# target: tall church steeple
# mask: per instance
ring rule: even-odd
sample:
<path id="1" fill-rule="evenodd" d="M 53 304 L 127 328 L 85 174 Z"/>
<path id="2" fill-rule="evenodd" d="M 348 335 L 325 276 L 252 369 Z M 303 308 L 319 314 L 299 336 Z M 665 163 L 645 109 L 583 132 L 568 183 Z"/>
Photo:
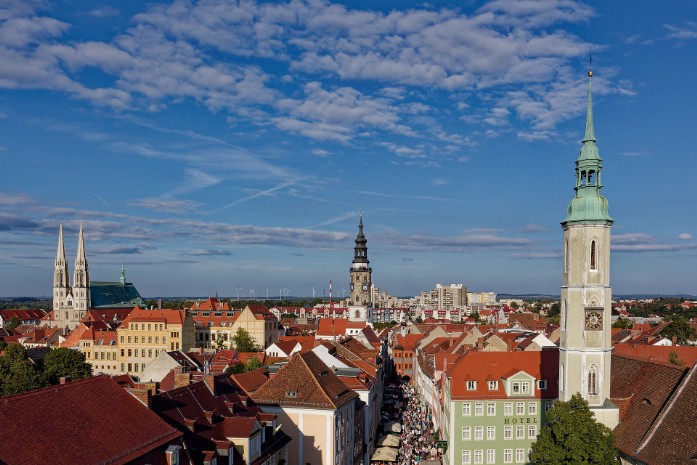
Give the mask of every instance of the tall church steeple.
<path id="1" fill-rule="evenodd" d="M 372 299 L 372 271 L 369 265 L 367 242 L 363 229 L 362 211 L 361 210 L 358 228 L 358 233 L 355 240 L 354 257 L 350 271 L 350 292 L 349 305 L 356 306 L 360 306 L 366 308 L 371 305 Z M 354 310 L 355 315 L 349 315 L 353 319 L 360 319 L 364 320 L 370 312 Z"/>
<path id="2" fill-rule="evenodd" d="M 612 291 L 610 285 L 610 238 L 613 221 L 608 212 L 608 202 L 601 194 L 602 161 L 595 141 L 592 100 L 592 70 L 588 70 L 588 98 L 585 131 L 581 150 L 576 162 L 575 197 L 569 202 L 566 216 L 562 222 L 564 245 L 563 268 L 563 281 L 561 289 L 561 328 L 559 366 L 559 399 L 567 402 L 574 394 L 579 393 L 587 400 L 597 419 L 612 429 L 618 423 L 618 410 L 610 400 L 611 328 L 611 313 Z"/>
<path id="3" fill-rule="evenodd" d="M 62 223 L 59 226 L 59 235 L 54 268 L 54 288 L 61 288 L 66 289 L 70 287 L 69 277 L 68 263 L 65 252 Z"/>
<path id="4" fill-rule="evenodd" d="M 74 306 L 77 310 L 84 311 L 90 306 L 89 271 L 84 241 L 84 235 L 83 226 L 81 223 L 80 228 L 77 252 L 74 270 L 73 289 Z"/>

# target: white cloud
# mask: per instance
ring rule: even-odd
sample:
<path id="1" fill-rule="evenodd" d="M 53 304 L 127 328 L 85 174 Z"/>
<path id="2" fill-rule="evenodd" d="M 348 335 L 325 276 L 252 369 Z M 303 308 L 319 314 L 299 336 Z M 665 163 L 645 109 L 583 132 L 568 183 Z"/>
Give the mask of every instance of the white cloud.
<path id="1" fill-rule="evenodd" d="M 678 237 L 679 240 L 693 240 L 693 236 L 691 234 L 687 233 L 680 233 Z"/>

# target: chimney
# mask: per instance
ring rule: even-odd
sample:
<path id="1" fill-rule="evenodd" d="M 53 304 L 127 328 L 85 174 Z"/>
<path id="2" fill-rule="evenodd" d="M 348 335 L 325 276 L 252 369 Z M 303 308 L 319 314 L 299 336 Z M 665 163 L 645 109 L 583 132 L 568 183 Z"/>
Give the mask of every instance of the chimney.
<path id="1" fill-rule="evenodd" d="M 213 424 L 213 418 L 214 412 L 212 411 L 207 410 L 203 410 L 203 414 L 207 422 L 211 425 Z"/>
<path id="2" fill-rule="evenodd" d="M 62 385 L 63 385 L 71 381 L 71 377 L 69 376 L 59 377 L 59 384 Z"/>
<path id="3" fill-rule="evenodd" d="M 213 374 L 208 373 L 204 375 L 203 380 L 208 388 L 209 388 L 210 392 L 215 396 L 217 395 L 215 387 L 215 375 Z"/>
<path id="4" fill-rule="evenodd" d="M 126 388 L 127 391 L 142 403 L 150 409 L 151 407 L 152 396 L 152 392 L 148 389 L 142 388 Z"/>
<path id="5" fill-rule="evenodd" d="M 163 302 L 163 300 L 161 299 L 157 299 L 157 308 L 158 310 L 162 310 Z"/>
<path id="6" fill-rule="evenodd" d="M 196 421 L 193 419 L 184 418 L 184 420 L 183 420 L 185 425 L 191 432 L 195 432 L 196 428 L 195 427 Z"/>
<path id="7" fill-rule="evenodd" d="M 175 388 L 177 388 L 190 385 L 191 380 L 191 375 L 188 373 L 177 373 L 175 372 L 174 380 Z"/>

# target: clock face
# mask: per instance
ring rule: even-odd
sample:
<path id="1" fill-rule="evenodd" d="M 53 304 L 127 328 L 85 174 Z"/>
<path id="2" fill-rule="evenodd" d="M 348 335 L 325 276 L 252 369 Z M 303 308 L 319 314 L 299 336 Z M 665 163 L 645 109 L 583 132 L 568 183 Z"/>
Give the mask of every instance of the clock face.
<path id="1" fill-rule="evenodd" d="M 602 313 L 599 311 L 590 311 L 586 313 L 586 330 L 597 330 L 602 328 Z"/>
<path id="2" fill-rule="evenodd" d="M 365 284 L 362 286 L 362 290 L 365 291 L 369 290 L 368 289 L 368 285 L 366 284 Z"/>

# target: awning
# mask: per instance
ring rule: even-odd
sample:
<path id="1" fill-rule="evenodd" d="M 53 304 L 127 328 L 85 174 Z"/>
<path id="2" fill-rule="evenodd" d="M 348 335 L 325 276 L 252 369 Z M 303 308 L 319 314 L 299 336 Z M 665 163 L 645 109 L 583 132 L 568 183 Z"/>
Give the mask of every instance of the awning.
<path id="1" fill-rule="evenodd" d="M 385 435 L 380 437 L 377 441 L 377 447 L 399 447 L 400 441 L 399 437 L 395 435 L 389 434 L 391 435 Z"/>
<path id="2" fill-rule="evenodd" d="M 398 454 L 398 450 L 388 447 L 383 447 L 375 450 L 375 451 L 370 461 L 381 461 L 394 462 L 397 460 Z"/>
<path id="3" fill-rule="evenodd" d="M 402 431 L 402 427 L 400 423 L 396 422 L 392 421 L 394 422 L 387 422 L 384 426 L 383 430 L 388 433 L 401 433 Z"/>

